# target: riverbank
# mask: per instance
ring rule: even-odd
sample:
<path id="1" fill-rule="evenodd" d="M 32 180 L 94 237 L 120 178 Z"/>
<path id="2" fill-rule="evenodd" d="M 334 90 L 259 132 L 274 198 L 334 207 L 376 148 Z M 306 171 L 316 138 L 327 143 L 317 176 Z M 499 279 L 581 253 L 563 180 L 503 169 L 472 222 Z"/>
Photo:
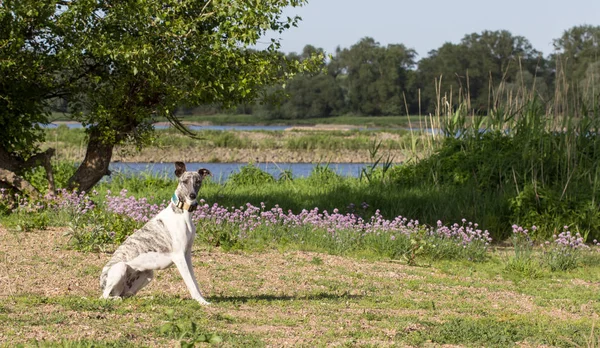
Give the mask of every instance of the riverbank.
<path id="1" fill-rule="evenodd" d="M 148 148 L 138 152 L 132 153 L 124 149 L 118 149 L 113 156 L 113 161 L 128 162 L 149 162 L 154 163 L 171 162 L 175 159 L 187 162 L 196 162 L 213 163 L 217 162 L 240 163 L 247 163 L 251 162 L 258 163 L 362 163 L 369 163 L 373 162 L 368 150 L 317 150 L 313 151 L 305 150 L 299 150 L 295 151 L 283 149 L 244 149 L 212 148 L 208 150 L 198 147 L 190 147 L 188 148 L 170 148 L 164 149 Z M 409 156 L 403 151 L 397 150 L 386 152 L 395 163 L 403 162 Z M 67 155 L 67 158 L 71 160 L 83 159 L 84 153 L 78 156 Z M 57 158 L 63 160 L 64 152 L 57 154 Z"/>
<path id="2" fill-rule="evenodd" d="M 391 159 L 396 163 L 402 162 L 413 155 L 414 151 L 426 152 L 425 141 L 412 142 L 412 136 L 407 130 L 383 131 L 360 131 L 351 125 L 319 125 L 302 127 L 296 126 L 284 131 L 218 131 L 212 130 L 198 131 L 196 140 L 171 129 L 157 130 L 152 142 L 139 151 L 133 145 L 116 147 L 113 156 L 113 161 L 128 162 L 171 162 L 175 159 L 190 162 L 265 162 L 308 163 L 371 163 L 381 157 Z M 62 161 L 82 161 L 85 155 L 86 147 L 85 131 L 80 128 L 59 127 L 47 130 L 46 142 L 42 144 L 42 148 L 56 148 L 56 159 Z"/>

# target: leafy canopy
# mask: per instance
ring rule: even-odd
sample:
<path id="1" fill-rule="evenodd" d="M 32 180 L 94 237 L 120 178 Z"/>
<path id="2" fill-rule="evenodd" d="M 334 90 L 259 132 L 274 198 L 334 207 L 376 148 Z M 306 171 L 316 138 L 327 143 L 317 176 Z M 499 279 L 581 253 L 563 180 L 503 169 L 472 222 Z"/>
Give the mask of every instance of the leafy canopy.
<path id="1" fill-rule="evenodd" d="M 10 151 L 31 148 L 40 135 L 34 131 L 34 124 L 48 122 L 45 106 L 54 96 L 66 97 L 71 109 L 90 130 L 100 130 L 109 143 L 118 143 L 132 137 L 137 140 L 142 139 L 157 116 L 165 116 L 174 124 L 182 126 L 172 112 L 180 104 L 217 104 L 229 106 L 264 96 L 264 86 L 280 83 L 298 72 L 318 69 L 319 59 L 307 59 L 300 62 L 288 59 L 277 51 L 279 44 L 278 38 L 264 44 L 258 40 L 273 31 L 279 34 L 297 24 L 299 18 L 283 17 L 282 12 L 285 7 L 304 5 L 304 0 L 234 1 L 204 0 L 139 0 L 135 1 L 101 0 L 25 0 L 0 2 L 0 96 L 1 145 Z"/>

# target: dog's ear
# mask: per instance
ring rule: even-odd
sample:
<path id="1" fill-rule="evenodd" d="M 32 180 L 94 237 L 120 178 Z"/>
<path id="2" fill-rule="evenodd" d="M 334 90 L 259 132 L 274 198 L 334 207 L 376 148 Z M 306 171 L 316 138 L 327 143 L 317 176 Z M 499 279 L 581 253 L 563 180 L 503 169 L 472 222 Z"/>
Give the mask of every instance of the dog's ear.
<path id="1" fill-rule="evenodd" d="M 180 177 L 186 170 L 186 166 L 185 163 L 181 162 L 175 162 L 175 173 L 176 177 Z"/>
<path id="2" fill-rule="evenodd" d="M 202 168 L 203 169 L 199 169 L 198 172 L 201 176 L 203 178 L 207 176 L 212 176 L 212 174 L 208 169 Z"/>

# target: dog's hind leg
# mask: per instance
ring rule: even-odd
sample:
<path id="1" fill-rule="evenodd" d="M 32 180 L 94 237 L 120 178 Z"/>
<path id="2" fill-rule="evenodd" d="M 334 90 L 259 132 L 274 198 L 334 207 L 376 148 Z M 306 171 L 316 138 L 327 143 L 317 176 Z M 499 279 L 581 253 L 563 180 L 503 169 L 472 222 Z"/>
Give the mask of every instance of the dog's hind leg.
<path id="1" fill-rule="evenodd" d="M 108 272 L 107 275 L 105 288 L 103 289 L 103 293 L 102 297 L 106 299 L 111 298 L 119 298 L 123 295 L 123 291 L 126 285 L 127 278 L 127 274 L 130 269 L 124 262 L 119 262 L 111 267 Z"/>
<path id="2" fill-rule="evenodd" d="M 150 271 L 139 272 L 135 272 L 128 274 L 126 286 L 123 292 L 125 297 L 129 297 L 134 295 L 145 286 L 150 283 L 153 278 L 153 271 L 149 270 Z"/>

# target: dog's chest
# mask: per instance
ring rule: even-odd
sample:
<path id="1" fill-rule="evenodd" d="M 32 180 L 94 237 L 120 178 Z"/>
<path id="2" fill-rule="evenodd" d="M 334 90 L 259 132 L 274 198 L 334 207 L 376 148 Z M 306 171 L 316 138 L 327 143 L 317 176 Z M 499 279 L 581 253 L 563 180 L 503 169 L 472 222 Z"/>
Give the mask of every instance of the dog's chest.
<path id="1" fill-rule="evenodd" d="M 187 212 L 178 214 L 173 212 L 171 209 L 167 208 L 162 214 L 161 219 L 169 233 L 172 241 L 173 251 L 186 250 L 192 243 L 195 237 L 195 226 L 191 218 L 191 215 Z"/>

